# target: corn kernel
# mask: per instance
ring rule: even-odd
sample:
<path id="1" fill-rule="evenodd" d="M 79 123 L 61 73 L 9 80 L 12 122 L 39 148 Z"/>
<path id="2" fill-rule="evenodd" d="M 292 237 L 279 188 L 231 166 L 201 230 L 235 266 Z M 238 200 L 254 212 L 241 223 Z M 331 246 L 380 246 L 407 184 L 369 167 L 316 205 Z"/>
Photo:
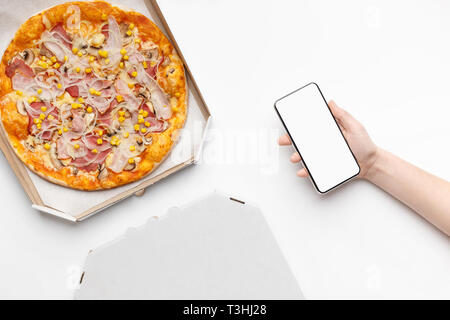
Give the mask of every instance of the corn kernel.
<path id="1" fill-rule="evenodd" d="M 44 147 L 46 150 L 50 150 L 51 147 L 50 144 L 46 143 L 45 142 Z"/>
<path id="2" fill-rule="evenodd" d="M 131 23 L 129 26 L 130 31 L 131 30 L 134 29 L 135 26 L 134 23 Z"/>
<path id="3" fill-rule="evenodd" d="M 143 113 L 143 117 L 147 117 L 148 116 L 148 112 L 147 111 L 143 111 L 142 115 Z"/>
<path id="4" fill-rule="evenodd" d="M 58 129 L 58 134 L 61 135 L 62 135 L 62 130 L 60 129 Z"/>
<path id="5" fill-rule="evenodd" d="M 104 135 L 103 134 L 103 130 L 100 130 L 96 133 L 100 136 Z"/>
<path id="6" fill-rule="evenodd" d="M 101 17 L 102 20 L 105 21 L 106 21 L 108 17 L 107 18 L 107 14 L 103 13 Z"/>
<path id="7" fill-rule="evenodd" d="M 53 56 L 49 59 L 53 62 L 57 62 L 57 60 L 55 56 Z"/>
<path id="8" fill-rule="evenodd" d="M 62 84 L 60 83 L 58 83 L 57 86 L 58 89 L 61 89 L 62 88 Z"/>
<path id="9" fill-rule="evenodd" d="M 123 101 L 124 100 L 122 95 L 118 95 L 117 94 L 116 99 L 119 103 Z"/>
<path id="10" fill-rule="evenodd" d="M 143 120 L 144 118 L 143 114 L 139 114 L 138 117 L 139 120 Z"/>
<path id="11" fill-rule="evenodd" d="M 129 56 L 128 55 L 124 55 L 123 58 L 126 62 L 127 61 L 129 60 Z"/>
<path id="12" fill-rule="evenodd" d="M 92 149 L 91 152 L 95 154 L 99 153 L 98 152 L 98 150 L 96 149 Z"/>
<path id="13" fill-rule="evenodd" d="M 77 149 L 81 148 L 80 147 L 80 145 L 78 144 L 74 144 L 74 148 Z"/>
<path id="14" fill-rule="evenodd" d="M 39 116 L 40 119 L 43 120 L 45 119 L 45 114 L 41 113 Z"/>
<path id="15" fill-rule="evenodd" d="M 141 114 L 143 114 L 143 110 L 141 108 L 138 113 Z"/>
<path id="16" fill-rule="evenodd" d="M 135 123 L 134 128 L 136 131 L 139 131 L 140 127 L 137 123 L 136 125 Z"/>
<path id="17" fill-rule="evenodd" d="M 86 68 L 85 70 L 85 74 L 86 73 L 88 74 L 92 72 L 92 69 L 90 68 Z"/>
<path id="18" fill-rule="evenodd" d="M 130 137 L 129 136 L 129 132 L 124 132 L 123 136 L 126 138 Z"/>
<path id="19" fill-rule="evenodd" d="M 146 127 L 150 127 L 150 123 L 146 121 L 144 124 Z"/>
<path id="20" fill-rule="evenodd" d="M 132 164 L 136 161 L 132 158 L 129 158 L 128 161 L 128 163 Z"/>
<path id="21" fill-rule="evenodd" d="M 128 83 L 128 87 L 131 89 L 134 88 L 134 83 Z"/>
<path id="22" fill-rule="evenodd" d="M 48 63 L 41 61 L 39 61 L 38 64 L 40 66 L 43 68 L 48 68 Z"/>
<path id="23" fill-rule="evenodd" d="M 131 145 L 129 148 L 130 151 L 135 151 L 135 146 Z"/>
<path id="24" fill-rule="evenodd" d="M 82 55 L 84 54 L 80 51 L 76 54 L 80 57 L 84 56 Z"/>
<path id="25" fill-rule="evenodd" d="M 64 59 L 65 62 L 68 61 L 68 56 L 66 55 L 65 54 Z"/>
<path id="26" fill-rule="evenodd" d="M 110 63 L 110 59 L 108 58 L 106 59 L 105 60 L 105 64 L 109 64 Z"/>
<path id="27" fill-rule="evenodd" d="M 97 144 L 99 145 L 103 144 L 103 140 L 100 138 L 98 139 L 97 140 Z"/>
<path id="28" fill-rule="evenodd" d="M 147 129 L 146 128 L 142 128 L 141 131 L 142 133 L 146 133 L 147 131 Z"/>
<path id="29" fill-rule="evenodd" d="M 81 67 L 76 67 L 76 69 L 75 69 L 77 73 L 79 73 L 81 69 L 79 68 Z"/>
<path id="30" fill-rule="evenodd" d="M 80 103 L 84 103 L 84 99 L 81 97 L 79 97 L 78 100 Z"/>
<path id="31" fill-rule="evenodd" d="M 101 92 L 96 90 L 94 93 L 95 95 L 100 96 L 101 94 Z"/>
<path id="32" fill-rule="evenodd" d="M 119 65 L 120 68 L 124 68 L 124 63 L 122 62 L 120 62 Z"/>
<path id="33" fill-rule="evenodd" d="M 180 93 L 178 92 L 176 92 L 175 95 L 176 97 L 180 97 Z"/>
<path id="34" fill-rule="evenodd" d="M 38 90 L 37 88 L 37 93 L 40 94 L 42 93 L 42 89 L 40 87 Z"/>
<path id="35" fill-rule="evenodd" d="M 121 122 L 125 121 L 125 117 L 121 116 L 118 118 L 119 122 Z"/>
<path id="36" fill-rule="evenodd" d="M 120 50 L 120 52 L 122 55 L 126 55 L 127 54 L 127 50 L 123 48 Z"/>
<path id="37" fill-rule="evenodd" d="M 73 53 L 76 54 L 80 51 L 79 50 L 77 47 L 73 47 L 72 50 Z"/>
<path id="38" fill-rule="evenodd" d="M 47 118 L 50 120 L 54 120 L 54 116 L 50 114 L 50 116 L 49 114 Z"/>
<path id="39" fill-rule="evenodd" d="M 36 127 L 39 129 L 41 129 L 41 123 L 37 123 L 39 124 L 36 124 Z"/>
<path id="40" fill-rule="evenodd" d="M 129 30 L 125 33 L 129 36 L 133 35 L 132 34 L 132 31 L 130 30 Z"/>
<path id="41" fill-rule="evenodd" d="M 36 124 L 40 123 L 40 119 L 39 118 L 35 118 L 34 117 L 33 122 Z"/>
<path id="42" fill-rule="evenodd" d="M 139 38 L 137 38 L 133 41 L 135 41 L 135 43 L 139 44 L 141 41 Z"/>
<path id="43" fill-rule="evenodd" d="M 60 65 L 59 63 L 55 63 L 53 67 L 56 69 L 57 69 L 61 66 Z"/>
<path id="44" fill-rule="evenodd" d="M 143 119 L 138 119 L 138 123 L 141 124 L 145 122 L 145 120 Z"/>
<path id="45" fill-rule="evenodd" d="M 120 116 L 124 116 L 125 115 L 125 111 L 122 110 L 118 112 Z"/>
<path id="46" fill-rule="evenodd" d="M 66 132 L 68 132 L 68 128 L 67 127 L 63 127 L 63 131 Z"/>
<path id="47" fill-rule="evenodd" d="M 33 96 L 28 99 L 28 103 L 30 104 L 36 101 L 36 97 Z"/>
<path id="48" fill-rule="evenodd" d="M 92 113 L 93 111 L 92 107 L 89 106 L 86 110 L 88 113 Z"/>
<path id="49" fill-rule="evenodd" d="M 151 60 L 150 64 L 152 67 L 156 65 L 156 62 L 152 61 Z"/>
<path id="50" fill-rule="evenodd" d="M 148 67 L 146 60 L 145 62 L 144 60 L 142 64 L 145 69 Z"/>
<path id="51" fill-rule="evenodd" d="M 90 88 L 89 90 L 90 94 L 95 94 L 96 90 L 94 88 Z"/>
<path id="52" fill-rule="evenodd" d="M 132 77 L 136 77 L 137 76 L 137 72 L 135 71 L 134 70 L 131 74 Z"/>
<path id="53" fill-rule="evenodd" d="M 108 51 L 104 50 L 99 50 L 98 53 L 101 57 L 106 58 L 108 57 Z"/>
<path id="54" fill-rule="evenodd" d="M 17 90 L 16 93 L 16 94 L 20 96 L 24 93 L 20 90 Z"/>
<path id="55" fill-rule="evenodd" d="M 72 103 L 71 106 L 73 109 L 76 109 L 81 107 L 81 104 L 77 103 Z"/>

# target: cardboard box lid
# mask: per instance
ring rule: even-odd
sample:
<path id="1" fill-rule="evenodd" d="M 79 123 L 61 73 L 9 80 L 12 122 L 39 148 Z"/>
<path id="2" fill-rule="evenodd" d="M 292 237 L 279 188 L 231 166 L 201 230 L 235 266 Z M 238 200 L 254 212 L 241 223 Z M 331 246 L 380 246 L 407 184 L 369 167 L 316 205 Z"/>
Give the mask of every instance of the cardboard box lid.
<path id="1" fill-rule="evenodd" d="M 144 225 L 136 229 L 130 229 L 121 237 L 89 253 L 81 280 L 80 287 L 75 294 L 76 299 L 302 299 L 303 295 L 266 222 L 259 209 L 244 202 L 214 193 L 200 200 L 181 208 L 171 208 L 167 214 L 157 219 L 152 218 Z"/>

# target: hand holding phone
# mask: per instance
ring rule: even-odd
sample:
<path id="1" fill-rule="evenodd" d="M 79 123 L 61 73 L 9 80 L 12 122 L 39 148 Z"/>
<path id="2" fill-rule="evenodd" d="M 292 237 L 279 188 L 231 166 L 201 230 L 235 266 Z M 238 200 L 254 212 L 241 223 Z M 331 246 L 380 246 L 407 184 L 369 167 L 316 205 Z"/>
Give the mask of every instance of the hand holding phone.
<path id="1" fill-rule="evenodd" d="M 312 182 L 319 193 L 326 193 L 354 177 L 360 173 L 360 167 L 342 132 L 332 114 L 317 84 L 311 83 L 275 101 L 275 109 L 288 133 L 289 137 L 300 156 L 301 160 L 308 171 Z"/>

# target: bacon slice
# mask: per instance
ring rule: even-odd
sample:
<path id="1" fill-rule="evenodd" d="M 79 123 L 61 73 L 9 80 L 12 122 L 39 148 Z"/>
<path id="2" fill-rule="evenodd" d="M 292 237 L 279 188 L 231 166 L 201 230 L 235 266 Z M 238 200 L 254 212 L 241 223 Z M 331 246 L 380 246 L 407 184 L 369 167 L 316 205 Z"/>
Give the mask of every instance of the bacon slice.
<path id="1" fill-rule="evenodd" d="M 153 105 L 155 110 L 156 116 L 159 119 L 167 119 L 171 118 L 172 114 L 172 112 L 169 101 L 166 95 L 160 87 L 155 80 L 151 79 L 149 87 L 150 88 L 151 96 L 151 101 Z"/>
<path id="2" fill-rule="evenodd" d="M 124 168 L 127 163 L 128 159 L 126 155 L 122 153 L 120 149 L 116 149 L 113 154 L 113 157 L 111 163 L 108 168 L 114 172 L 118 173 L 122 172 Z"/>
<path id="3" fill-rule="evenodd" d="M 103 163 L 108 155 L 112 149 L 111 146 L 103 151 L 98 153 L 95 153 L 91 151 L 88 151 L 86 155 L 82 157 L 76 159 L 71 162 L 71 164 L 79 168 L 80 169 L 87 171 L 93 171 L 98 169 L 99 164 Z"/>
<path id="4" fill-rule="evenodd" d="M 76 85 L 72 85 L 74 86 L 67 87 L 65 90 L 73 97 L 79 97 L 79 87 Z"/>
<path id="5" fill-rule="evenodd" d="M 34 73 L 31 67 L 26 64 L 23 59 L 20 58 L 16 56 L 12 60 L 8 65 L 5 70 L 6 75 L 11 78 L 15 75 L 16 72 L 18 72 L 24 76 L 27 77 L 34 77 Z"/>
<path id="6" fill-rule="evenodd" d="M 54 38 L 58 39 L 59 40 L 66 46 L 71 49 L 72 47 L 71 39 L 65 30 L 62 25 L 62 23 L 59 23 L 56 25 L 50 30 L 53 34 Z"/>
<path id="7" fill-rule="evenodd" d="M 148 112 L 148 116 L 144 118 L 145 121 L 150 123 L 150 127 L 146 128 L 148 132 L 161 132 L 165 131 L 166 127 L 166 125 L 165 121 L 156 118 L 156 117 L 150 110 L 150 109 L 147 104 L 143 104 L 142 108 L 143 110 Z"/>
<path id="8" fill-rule="evenodd" d="M 84 118 L 83 118 L 81 113 L 75 112 L 77 113 L 73 113 L 72 128 L 73 131 L 76 132 L 80 132 L 80 133 L 84 131 L 86 127 L 86 124 Z"/>
<path id="9" fill-rule="evenodd" d="M 163 55 L 159 62 L 152 67 L 151 65 L 151 61 L 146 61 L 147 65 L 147 69 L 146 67 L 145 70 L 153 79 L 156 79 L 156 76 L 158 68 L 163 62 L 164 61 L 164 57 Z"/>
<path id="10" fill-rule="evenodd" d="M 108 149 L 109 148 L 110 148 L 108 141 L 104 140 L 99 136 L 97 135 L 89 135 L 84 138 L 84 141 L 87 148 L 91 150 L 95 149 L 100 152 Z M 97 143 L 98 139 L 102 139 L 102 142 L 103 143 L 99 144 Z"/>

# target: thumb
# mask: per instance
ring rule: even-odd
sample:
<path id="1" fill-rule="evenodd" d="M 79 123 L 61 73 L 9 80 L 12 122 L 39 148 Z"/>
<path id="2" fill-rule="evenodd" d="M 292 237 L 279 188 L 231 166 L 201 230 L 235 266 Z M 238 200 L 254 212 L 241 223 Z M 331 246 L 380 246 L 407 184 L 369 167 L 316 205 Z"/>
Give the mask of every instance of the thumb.
<path id="1" fill-rule="evenodd" d="M 333 115 L 341 126 L 345 129 L 350 129 L 354 128 L 357 123 L 358 125 L 358 122 L 345 110 L 341 108 L 332 100 L 330 100 L 328 104 Z"/>

